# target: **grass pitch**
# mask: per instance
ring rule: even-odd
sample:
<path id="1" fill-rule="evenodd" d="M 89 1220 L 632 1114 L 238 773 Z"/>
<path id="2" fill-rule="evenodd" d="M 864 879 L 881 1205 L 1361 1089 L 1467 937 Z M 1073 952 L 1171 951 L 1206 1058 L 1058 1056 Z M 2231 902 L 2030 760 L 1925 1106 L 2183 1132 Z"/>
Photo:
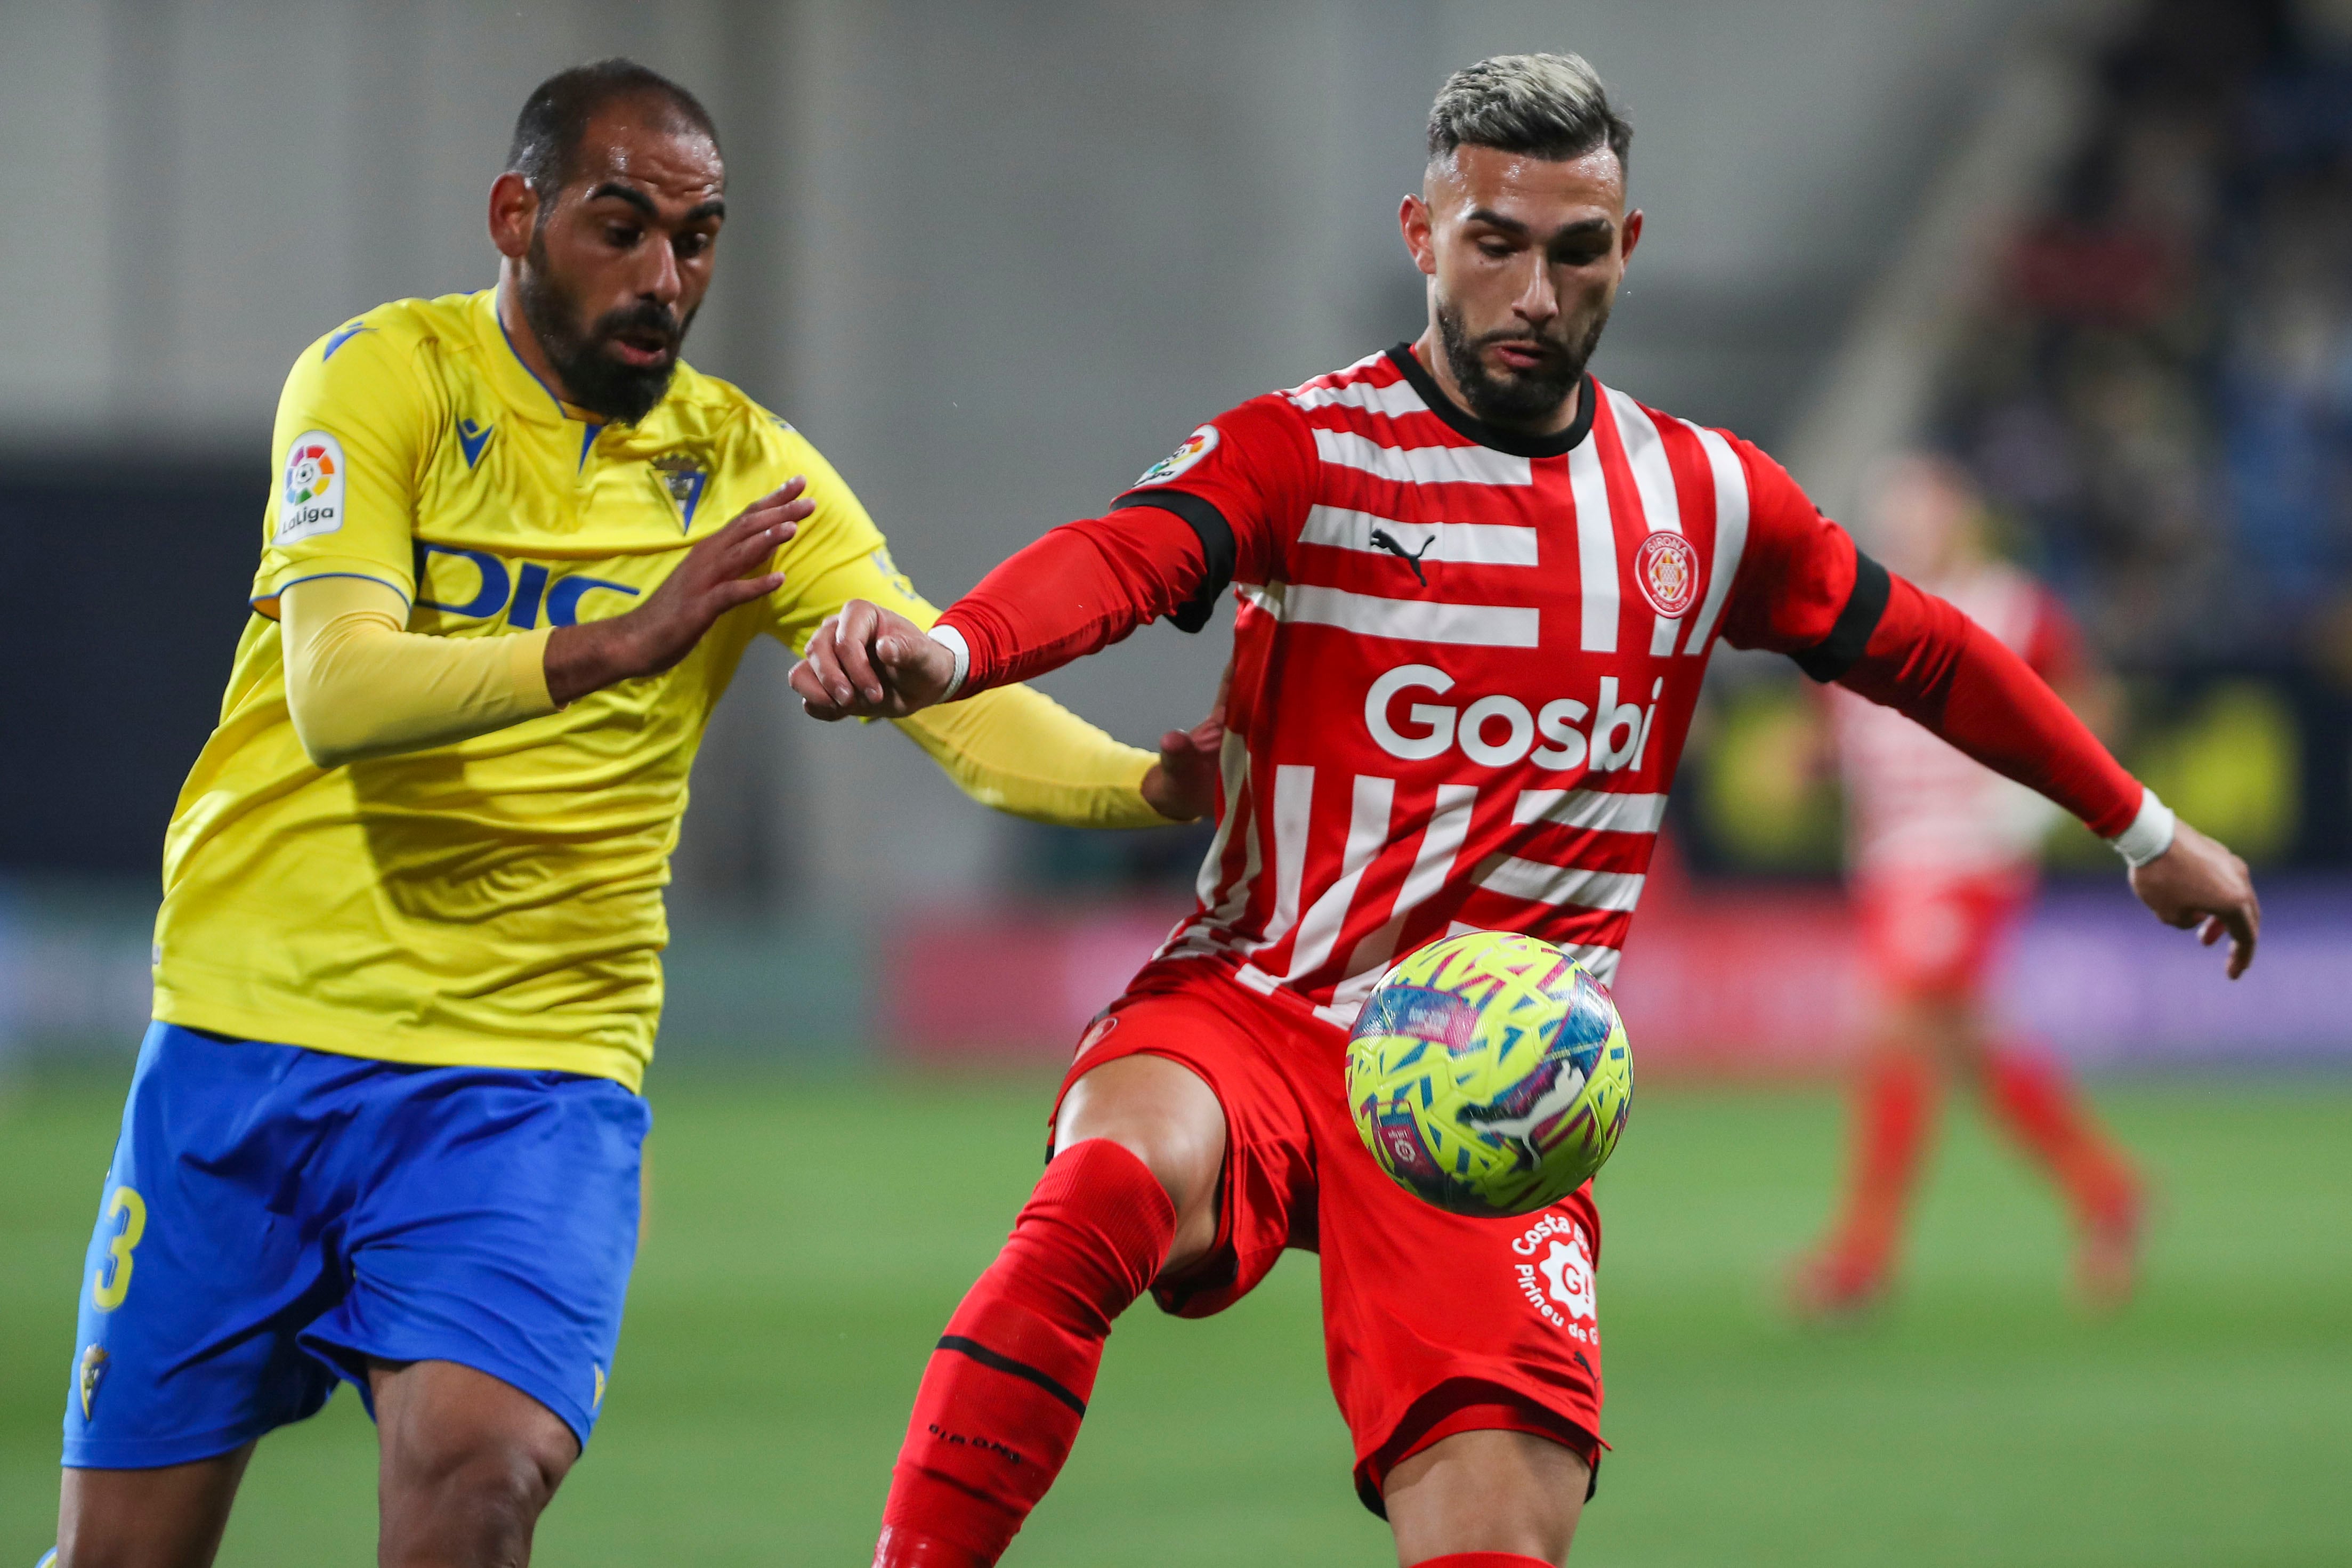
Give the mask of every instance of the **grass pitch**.
<path id="1" fill-rule="evenodd" d="M 1603 1184 L 1602 1307 L 1611 1457 L 1575 1557 L 1588 1564 L 2271 1565 L 2352 1561 L 2352 1535 L 2336 1492 L 2352 1445 L 2352 1081 L 2208 1079 L 2113 1087 L 2100 1104 L 2158 1177 L 2164 1204 L 2145 1296 L 2116 1322 L 2085 1323 L 2062 1300 L 2064 1230 L 2053 1202 L 1968 1119 L 1946 1135 L 1905 1295 L 1869 1324 L 1829 1334 L 1792 1329 L 1774 1310 L 1776 1269 L 1821 1219 L 1841 1139 L 1827 1092 L 1649 1092 Z M 947 1312 L 993 1249 L 1038 1168 L 1045 1089 L 1040 1082 L 924 1085 L 881 1075 L 668 1083 L 656 1075 L 651 1221 L 600 1434 L 540 1531 L 542 1564 L 864 1563 L 916 1376 Z M 1323 1383 L 1312 1260 L 1296 1258 L 1224 1318 L 1181 1324 L 1143 1307 L 1122 1321 L 1073 1463 L 1006 1561 L 1014 1568 L 1390 1563 L 1387 1532 L 1351 1497 L 1348 1441 Z M 0 1110 L 0 1568 L 29 1565 L 51 1541 L 58 1413 L 68 1380 L 76 1278 L 122 1087 L 86 1078 L 22 1082 Z M 348 1392 L 317 1419 L 264 1441 L 221 1561 L 231 1565 L 372 1563 L 373 1435 Z"/>

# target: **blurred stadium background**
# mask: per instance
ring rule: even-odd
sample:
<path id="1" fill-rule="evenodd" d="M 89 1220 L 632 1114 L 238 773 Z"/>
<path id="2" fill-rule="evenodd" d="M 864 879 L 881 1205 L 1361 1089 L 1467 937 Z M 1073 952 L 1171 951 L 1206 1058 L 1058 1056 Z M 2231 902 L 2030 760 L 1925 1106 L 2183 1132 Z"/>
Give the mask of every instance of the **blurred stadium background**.
<path id="1" fill-rule="evenodd" d="M 1923 439 L 1959 454 L 1987 487 L 2006 546 L 2060 589 L 2128 689 L 2127 763 L 2258 867 L 2269 916 L 2262 963 L 2234 989 L 2130 904 L 2107 852 L 2078 834 L 2053 838 L 2051 889 L 2003 986 L 2013 1016 L 2099 1075 L 2101 1102 L 2160 1176 L 2164 1208 L 2143 1301 L 2104 1327 L 2068 1315 L 2055 1209 L 1973 1128 L 1948 1139 L 1907 1293 L 1866 1329 L 1822 1338 L 1778 1320 L 1771 1282 L 1827 1208 L 1839 1134 L 1829 1078 L 1848 1047 L 1858 982 L 1837 887 L 1838 801 L 1792 668 L 1725 657 L 1673 810 L 1683 881 L 1645 907 L 1620 987 L 1649 1091 L 1604 1189 L 1612 1457 L 1580 1562 L 2315 1563 L 2352 1558 L 2330 1480 L 2352 1451 L 2352 1026 L 2339 1000 L 2352 976 L 2352 5 L 2343 0 L 1782 0 L 951 5 L 929 0 L 0 4 L 0 530 L 12 557 L 0 648 L 11 721 L 0 802 L 0 1563 L 46 1547 L 76 1267 L 139 1030 L 162 826 L 214 711 L 244 610 L 278 379 L 303 343 L 381 299 L 480 288 L 495 276 L 480 216 L 521 96 L 560 65 L 625 51 L 702 92 L 725 134 L 735 216 L 689 356 L 784 411 L 856 486 L 916 581 L 942 604 L 1045 525 L 1091 511 L 1209 413 L 1416 331 L 1421 296 L 1391 217 L 1419 170 L 1419 117 L 1447 68 L 1506 48 L 1582 51 L 1631 106 L 1646 240 L 1596 369 L 1641 398 L 1757 438 L 1866 537 L 1860 479 L 1876 455 Z M 604 1432 L 541 1531 L 547 1563 L 852 1561 L 868 1534 L 922 1354 L 1032 1180 L 1051 1070 L 1186 900 L 1198 835 L 1075 835 L 984 815 L 896 737 L 800 721 L 773 647 L 750 661 L 703 752 L 677 868 L 650 1230 Z M 1292 1267 L 1225 1321 L 1123 1326 L 1080 1457 L 1010 1562 L 1385 1562 L 1385 1538 L 1348 1493 L 1344 1435 L 1322 1389 L 1310 1269 Z M 373 1529 L 369 1437 L 349 1399 L 264 1447 L 224 1562 L 363 1562 Z M 1163 628 L 1047 684 L 1130 740 L 1199 716 L 1224 645 Z"/>

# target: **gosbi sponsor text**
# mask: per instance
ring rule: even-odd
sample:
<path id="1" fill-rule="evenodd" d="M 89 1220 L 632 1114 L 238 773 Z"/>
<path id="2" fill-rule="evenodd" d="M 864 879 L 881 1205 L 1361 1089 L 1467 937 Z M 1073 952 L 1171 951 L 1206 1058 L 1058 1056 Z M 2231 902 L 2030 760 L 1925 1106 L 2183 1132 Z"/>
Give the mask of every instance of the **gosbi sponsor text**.
<path id="1" fill-rule="evenodd" d="M 1655 679 L 1646 704 L 1621 700 L 1619 677 L 1601 677 L 1591 702 L 1561 696 L 1533 708 L 1513 696 L 1495 694 L 1450 702 L 1410 700 L 1423 693 L 1440 698 L 1454 695 L 1454 679 L 1434 666 L 1418 664 L 1397 667 L 1378 677 L 1368 690 L 1363 717 L 1372 739 L 1385 752 L 1402 761 L 1427 761 L 1457 748 L 1474 764 L 1500 768 L 1526 761 L 1546 770 L 1608 772 L 1640 767 L 1664 682 Z"/>

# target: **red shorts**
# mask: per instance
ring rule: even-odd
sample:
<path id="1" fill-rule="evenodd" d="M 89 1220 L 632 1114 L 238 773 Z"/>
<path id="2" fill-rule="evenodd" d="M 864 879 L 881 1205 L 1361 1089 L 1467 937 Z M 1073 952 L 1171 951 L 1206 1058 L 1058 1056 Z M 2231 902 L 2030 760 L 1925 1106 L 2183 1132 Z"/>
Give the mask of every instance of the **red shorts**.
<path id="1" fill-rule="evenodd" d="M 1980 993 L 1993 963 L 2031 903 L 2034 883 L 2031 871 L 2006 870 L 1971 875 L 1885 873 L 1859 879 L 1853 890 L 1864 953 L 1874 982 L 1886 992 L 1904 997 L 1973 998 Z"/>
<path id="2" fill-rule="evenodd" d="M 1326 1348 L 1331 1386 L 1354 1441 L 1356 1486 L 1368 1509 L 1385 1517 L 1381 1490 L 1392 1467 L 1444 1436 L 1472 1429 L 1527 1430 L 1569 1446 L 1597 1470 L 1602 1389 L 1593 1280 L 1601 1228 L 1589 1184 L 1548 1209 L 1515 1219 L 1475 1219 L 1441 1212 L 1391 1182 L 1363 1146 L 1344 1099 L 1345 1033 L 1287 1003 L 1258 995 L 1201 960 L 1148 968 L 1083 1037 L 1061 1091 L 1104 1061 L 1143 1053 L 1181 1063 L 1212 1087 L 1227 1118 L 1227 1147 L 1217 1239 L 1206 1258 L 1152 1289 L 1163 1310 L 1191 1318 L 1219 1312 L 1254 1289 L 1289 1247 L 1319 1253 Z"/>

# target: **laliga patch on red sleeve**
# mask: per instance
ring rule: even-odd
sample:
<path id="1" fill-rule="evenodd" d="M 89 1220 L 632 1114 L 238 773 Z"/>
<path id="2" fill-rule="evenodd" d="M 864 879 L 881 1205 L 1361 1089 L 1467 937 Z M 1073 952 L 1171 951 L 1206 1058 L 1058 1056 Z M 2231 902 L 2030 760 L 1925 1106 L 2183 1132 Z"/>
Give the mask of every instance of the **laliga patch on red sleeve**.
<path id="1" fill-rule="evenodd" d="M 1221 435 L 1213 425 L 1201 426 L 1170 455 L 1145 470 L 1130 488 L 1140 488 L 1166 483 L 1193 467 L 1217 447 Z"/>

